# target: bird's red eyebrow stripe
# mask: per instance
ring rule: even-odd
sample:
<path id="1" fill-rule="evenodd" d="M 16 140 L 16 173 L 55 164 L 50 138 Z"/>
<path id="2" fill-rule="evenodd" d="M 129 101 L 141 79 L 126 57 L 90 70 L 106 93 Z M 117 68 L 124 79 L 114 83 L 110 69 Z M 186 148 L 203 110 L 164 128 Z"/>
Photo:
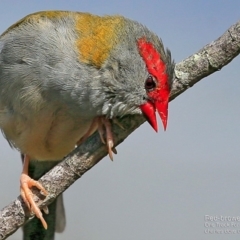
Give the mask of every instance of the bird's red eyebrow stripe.
<path id="1" fill-rule="evenodd" d="M 146 66 L 150 74 L 152 74 L 157 80 L 158 81 L 160 86 L 164 86 L 167 82 L 168 81 L 168 77 L 166 73 L 166 66 L 164 62 L 162 60 L 160 55 L 153 45 L 149 42 L 147 42 L 145 38 L 140 38 L 137 42 L 140 54 L 145 62 L 146 64 Z"/>

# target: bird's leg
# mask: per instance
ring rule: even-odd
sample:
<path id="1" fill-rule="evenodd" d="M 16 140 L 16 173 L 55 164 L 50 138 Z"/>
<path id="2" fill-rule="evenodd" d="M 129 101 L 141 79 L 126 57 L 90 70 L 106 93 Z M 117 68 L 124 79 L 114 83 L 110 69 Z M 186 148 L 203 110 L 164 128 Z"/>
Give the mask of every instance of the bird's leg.
<path id="1" fill-rule="evenodd" d="M 41 184 L 28 176 L 28 168 L 30 159 L 28 155 L 25 154 L 24 157 L 23 170 L 20 179 L 20 192 L 23 199 L 26 205 L 28 206 L 29 210 L 33 212 L 36 216 L 36 217 L 40 219 L 44 228 L 47 229 L 47 224 L 42 215 L 42 213 L 41 211 L 35 202 L 33 198 L 33 194 L 30 188 L 34 186 L 35 187 L 39 189 L 44 195 L 47 195 L 47 192 Z"/>
<path id="2" fill-rule="evenodd" d="M 93 121 L 90 127 L 86 133 L 77 143 L 77 145 L 78 145 L 82 144 L 85 140 L 97 130 L 98 130 L 102 143 L 107 145 L 109 156 L 112 161 L 113 159 L 113 153 L 117 153 L 115 148 L 113 148 L 114 144 L 113 137 L 111 129 L 111 124 L 110 120 L 103 116 L 99 117 L 96 117 Z M 106 136 L 104 140 L 104 132 Z M 105 126 L 105 130 L 104 128 Z"/>
<path id="3" fill-rule="evenodd" d="M 80 145 L 90 136 L 98 129 L 98 117 L 96 117 L 93 121 L 88 130 L 81 139 L 77 141 L 76 145 L 78 146 Z"/>
<path id="4" fill-rule="evenodd" d="M 106 143 L 108 149 L 108 153 L 111 160 L 113 161 L 113 152 L 116 153 L 116 150 L 113 148 L 114 144 L 112 132 L 111 128 L 111 124 L 110 120 L 104 117 L 99 117 L 98 131 L 101 139 L 104 144 Z M 103 127 L 104 125 L 106 133 L 105 139 L 106 137 L 106 141 L 104 140 L 103 133 L 104 133 Z"/>

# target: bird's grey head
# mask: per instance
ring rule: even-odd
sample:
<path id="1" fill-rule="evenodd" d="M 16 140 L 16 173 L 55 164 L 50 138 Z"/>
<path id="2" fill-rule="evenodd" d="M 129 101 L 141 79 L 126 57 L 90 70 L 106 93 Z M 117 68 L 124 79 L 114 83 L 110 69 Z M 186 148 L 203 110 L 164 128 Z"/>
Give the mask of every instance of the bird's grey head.
<path id="1" fill-rule="evenodd" d="M 99 69 L 98 74 L 91 83 L 91 87 L 90 102 L 96 107 L 98 115 L 105 115 L 110 118 L 123 116 L 129 114 L 139 114 L 143 113 L 153 128 L 157 131 L 157 124 L 155 115 L 155 111 L 158 111 L 163 122 L 164 128 L 166 128 L 167 121 L 168 103 L 171 86 L 171 82 L 173 75 L 174 63 L 171 59 L 170 51 L 164 49 L 162 42 L 158 37 L 143 26 L 135 22 L 131 22 L 130 27 L 121 38 L 115 48 L 111 50 L 111 54 Z"/>

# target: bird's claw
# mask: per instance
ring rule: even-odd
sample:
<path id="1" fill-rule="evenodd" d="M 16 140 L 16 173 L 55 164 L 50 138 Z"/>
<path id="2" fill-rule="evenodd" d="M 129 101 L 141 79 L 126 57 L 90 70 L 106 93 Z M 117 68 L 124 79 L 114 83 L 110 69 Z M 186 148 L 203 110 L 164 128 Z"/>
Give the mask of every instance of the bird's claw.
<path id="1" fill-rule="evenodd" d="M 111 124 L 110 120 L 104 117 L 99 117 L 98 131 L 102 142 L 107 145 L 108 153 L 111 160 L 113 161 L 113 153 L 117 153 L 116 149 L 114 147 L 113 134 L 112 136 Z M 103 126 L 105 127 L 105 131 L 106 137 L 105 135 L 106 140 L 106 142 L 103 136 L 104 133 Z"/>
<path id="2" fill-rule="evenodd" d="M 98 130 L 99 135 L 102 142 L 102 143 L 107 145 L 108 153 L 111 160 L 113 160 L 113 153 L 116 154 L 118 153 L 114 147 L 113 134 L 112 136 L 111 124 L 110 120 L 103 116 L 100 117 L 96 117 L 93 121 L 90 127 L 86 133 L 76 144 L 78 146 L 84 142 L 85 140 L 97 130 Z"/>
<path id="3" fill-rule="evenodd" d="M 40 219 L 44 228 L 47 229 L 47 224 L 42 215 L 42 213 L 41 211 L 35 202 L 33 198 L 33 194 L 31 190 L 30 189 L 31 187 L 35 187 L 39 189 L 40 190 L 42 194 L 46 196 L 48 194 L 44 187 L 37 181 L 36 181 L 31 178 L 26 174 L 22 173 L 20 179 L 20 190 L 22 198 L 25 203 L 31 212 L 33 212 L 36 216 L 36 217 Z M 46 208 L 44 208 L 44 213 L 46 210 Z"/>
<path id="4" fill-rule="evenodd" d="M 122 130 L 126 130 L 125 129 L 122 124 L 121 124 L 117 118 L 113 118 L 113 120 L 114 124 L 118 125 Z"/>

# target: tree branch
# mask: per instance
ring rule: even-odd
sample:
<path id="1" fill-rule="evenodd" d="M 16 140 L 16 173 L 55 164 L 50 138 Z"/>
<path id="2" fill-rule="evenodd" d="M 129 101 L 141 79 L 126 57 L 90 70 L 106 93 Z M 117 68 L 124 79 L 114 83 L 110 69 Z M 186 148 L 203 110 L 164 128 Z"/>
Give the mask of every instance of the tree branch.
<path id="1" fill-rule="evenodd" d="M 240 53 L 240 21 L 231 27 L 219 38 L 213 42 L 207 45 L 199 51 L 176 65 L 175 70 L 175 76 L 171 93 L 171 101 L 179 95 L 205 77 L 220 69 L 231 61 Z M 34 193 L 40 207 L 48 205 L 55 200 L 57 196 L 68 188 L 72 184 L 101 160 L 105 156 L 107 155 L 106 147 L 102 144 L 98 134 L 94 134 L 83 144 L 76 149 L 59 164 L 52 169 L 39 180 L 50 194 L 44 199 L 38 191 L 34 189 Z M 0 240 L 5 239 L 16 231 L 21 226 L 29 220 L 31 216 L 27 208 L 19 196 L 16 200 L 1 210 L 0 215 Z M 141 116 L 127 116 L 118 120 L 121 123 L 125 130 L 116 125 L 113 126 L 115 144 L 118 145 L 146 120 Z"/>

